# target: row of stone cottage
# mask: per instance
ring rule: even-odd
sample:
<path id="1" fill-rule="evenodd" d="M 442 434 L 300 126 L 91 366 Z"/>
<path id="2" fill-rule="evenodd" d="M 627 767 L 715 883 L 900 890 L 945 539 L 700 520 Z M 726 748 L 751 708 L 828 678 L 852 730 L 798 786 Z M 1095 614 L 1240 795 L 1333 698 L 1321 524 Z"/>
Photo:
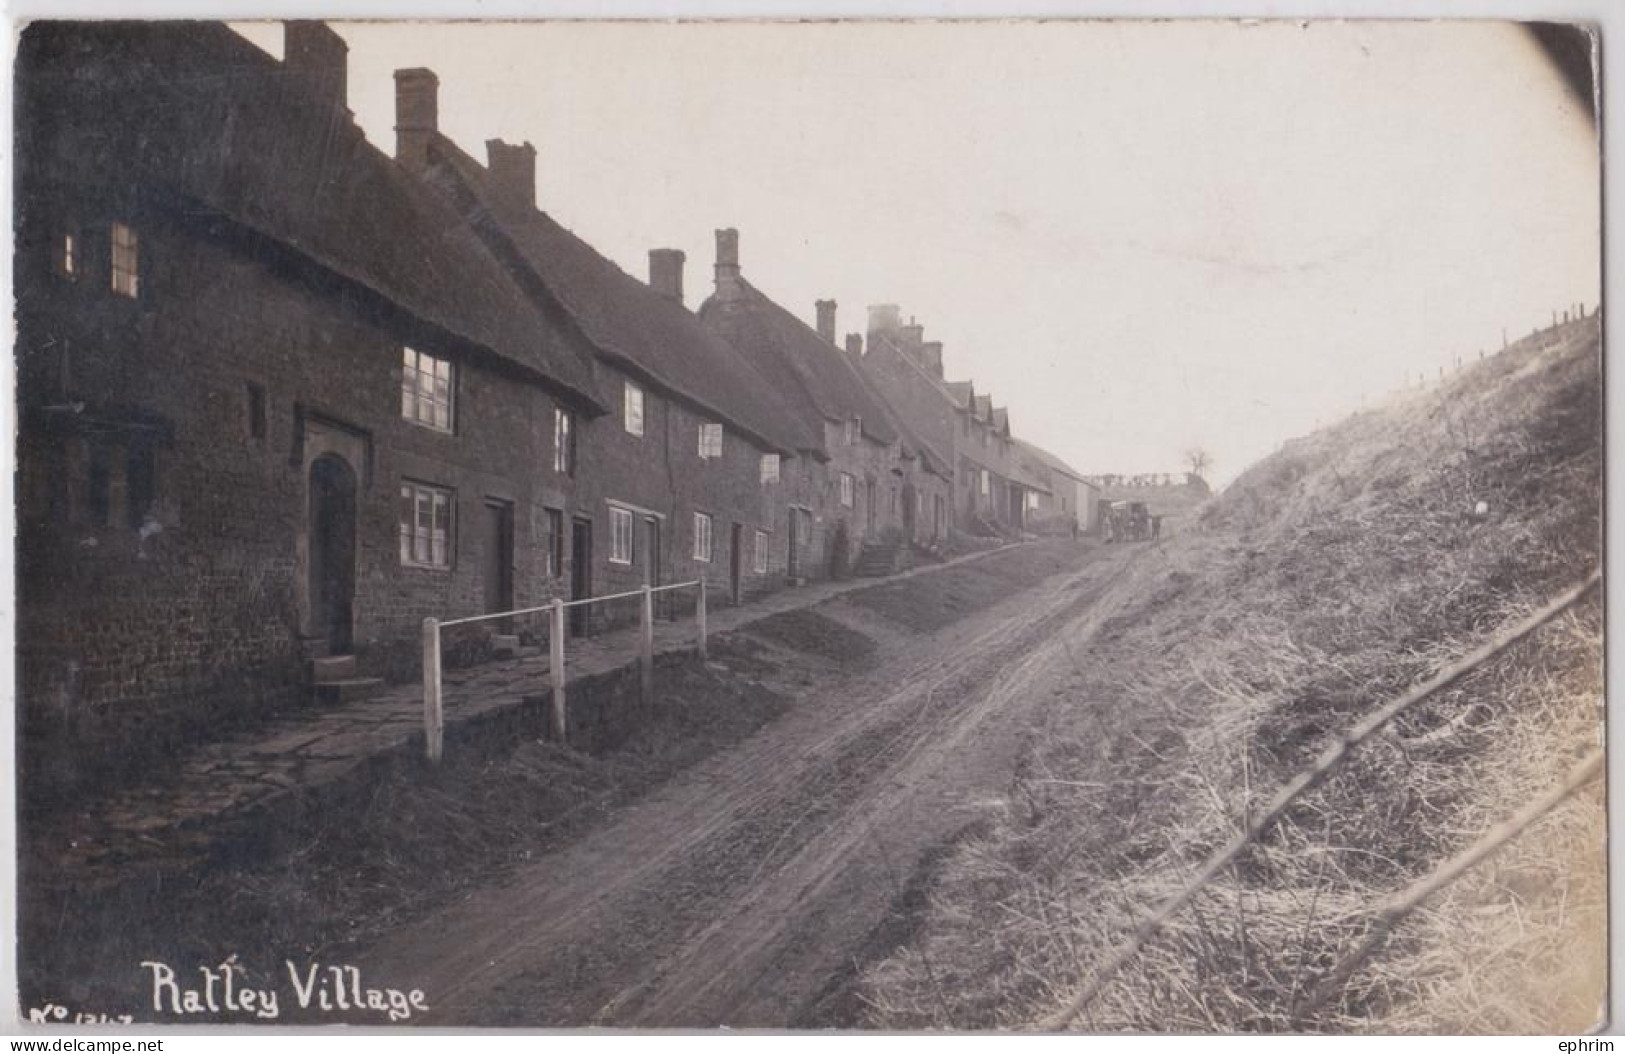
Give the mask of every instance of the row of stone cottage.
<path id="1" fill-rule="evenodd" d="M 322 23 L 288 23 L 281 62 L 216 23 L 37 23 L 22 33 L 17 67 L 18 545 L 20 683 L 25 732 L 36 737 L 178 732 L 204 718 L 290 698 L 311 655 L 353 653 L 370 674 L 408 674 L 420 622 L 699 577 L 732 601 L 837 572 L 875 543 L 936 547 L 954 531 L 1020 530 L 1038 517 L 1066 525 L 1093 505 L 1075 471 L 1012 436 L 1008 412 L 970 385 L 945 382 L 941 348 L 890 306 L 871 309 L 867 335 L 836 346 L 835 304 L 820 301 L 810 328 L 744 278 L 736 231 L 718 230 L 713 291 L 696 311 L 685 307 L 683 253 L 652 251 L 648 283 L 630 277 L 536 206 L 534 148 L 490 140 L 483 165 L 438 130 L 438 79 L 427 69 L 398 70 L 395 155 L 367 142 L 346 104 L 346 44 Z"/>

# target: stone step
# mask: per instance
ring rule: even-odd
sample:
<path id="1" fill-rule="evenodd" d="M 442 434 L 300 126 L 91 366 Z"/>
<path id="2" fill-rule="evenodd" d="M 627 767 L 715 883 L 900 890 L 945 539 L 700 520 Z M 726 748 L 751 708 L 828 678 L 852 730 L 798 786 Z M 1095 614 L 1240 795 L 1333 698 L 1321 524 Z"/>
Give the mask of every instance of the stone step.
<path id="1" fill-rule="evenodd" d="M 351 677 L 315 684 L 312 688 L 313 694 L 317 702 L 327 704 L 352 702 L 368 698 L 378 694 L 384 688 L 384 682 L 381 678 Z"/>
<path id="2" fill-rule="evenodd" d="M 357 669 L 355 655 L 312 657 L 307 663 L 309 679 L 312 684 L 324 684 L 354 677 Z"/>

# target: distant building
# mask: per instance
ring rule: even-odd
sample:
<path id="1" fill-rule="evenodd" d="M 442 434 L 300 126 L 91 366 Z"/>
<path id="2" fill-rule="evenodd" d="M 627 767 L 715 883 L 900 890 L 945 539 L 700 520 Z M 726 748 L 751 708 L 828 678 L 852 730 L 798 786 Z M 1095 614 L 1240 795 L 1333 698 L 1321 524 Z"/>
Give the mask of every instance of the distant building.
<path id="1" fill-rule="evenodd" d="M 951 480 L 946 464 L 904 433 L 889 408 L 854 358 L 834 344 L 836 304 L 820 300 L 816 306 L 818 330 L 814 330 L 755 288 L 741 274 L 736 230 L 718 230 L 714 292 L 700 308 L 700 318 L 741 352 L 783 393 L 805 431 L 819 438 L 815 453 L 824 470 L 808 507 L 810 534 L 822 546 L 825 564 L 832 570 L 841 557 L 831 546 L 838 532 L 847 538 L 852 551 L 887 537 L 931 543 L 943 539 L 947 525 L 935 514 L 945 500 Z"/>
<path id="2" fill-rule="evenodd" d="M 1091 532 L 1098 524 L 1098 501 L 1100 488 L 1063 460 L 1033 444 L 1017 439 L 1019 454 L 1031 474 L 1048 482 L 1048 492 L 1037 492 L 1036 509 L 1040 518 L 1070 528 L 1070 523 L 1075 521 L 1080 531 Z"/>
<path id="3" fill-rule="evenodd" d="M 889 304 L 870 307 L 868 340 L 863 359 L 865 370 L 905 422 L 953 464 L 954 485 L 950 504 L 954 525 L 973 534 L 993 531 L 1020 532 L 1026 528 L 1029 511 L 1049 486 L 1019 459 L 1007 408 L 994 406 L 989 395 L 977 393 L 972 382 L 947 382 L 943 375 L 942 344 L 923 341 L 923 328 L 916 323 L 902 324 L 898 307 Z"/>

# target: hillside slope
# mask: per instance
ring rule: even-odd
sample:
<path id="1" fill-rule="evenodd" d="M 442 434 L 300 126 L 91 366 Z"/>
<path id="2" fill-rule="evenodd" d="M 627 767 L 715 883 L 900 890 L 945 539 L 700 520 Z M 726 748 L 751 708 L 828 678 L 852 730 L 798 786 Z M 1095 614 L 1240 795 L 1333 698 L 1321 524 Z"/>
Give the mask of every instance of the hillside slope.
<path id="1" fill-rule="evenodd" d="M 1343 728 L 1583 578 L 1599 564 L 1602 418 L 1598 319 L 1545 330 L 1421 393 L 1288 444 L 1207 503 L 1179 536 L 1145 547 L 1102 602 L 1114 608 L 1100 632 L 1075 642 L 1076 676 L 1039 728 L 1008 795 L 951 851 L 914 905 L 909 938 L 865 968 L 857 992 L 871 1027 L 1033 1028 L 1061 1008 L 1143 919 Z M 1117 973 L 1077 1026 L 1094 1031 L 1365 1030 L 1392 1032 L 1577 1032 L 1599 1019 L 1606 956 L 1602 789 L 1594 782 L 1502 851 L 1426 901 L 1316 1014 L 1301 1011 L 1303 995 L 1362 939 L 1373 909 L 1559 780 L 1598 739 L 1601 714 L 1601 605 L 1594 591 L 1587 601 L 1396 723 L 1301 801 Z"/>

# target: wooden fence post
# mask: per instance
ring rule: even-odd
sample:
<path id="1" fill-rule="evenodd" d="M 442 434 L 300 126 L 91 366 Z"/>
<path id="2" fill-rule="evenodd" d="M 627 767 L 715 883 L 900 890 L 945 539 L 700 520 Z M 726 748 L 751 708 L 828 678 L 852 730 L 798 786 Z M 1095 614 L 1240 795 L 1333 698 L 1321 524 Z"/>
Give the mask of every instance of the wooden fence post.
<path id="1" fill-rule="evenodd" d="M 425 738 L 427 759 L 431 764 L 438 764 L 442 759 L 443 736 L 443 713 L 439 621 L 429 616 L 422 623 L 422 660 Z"/>
<path id="2" fill-rule="evenodd" d="M 640 681 L 642 701 L 645 706 L 651 705 L 653 698 L 653 594 L 650 586 L 646 583 L 641 590 Z"/>
<path id="3" fill-rule="evenodd" d="M 562 599 L 555 598 L 552 602 L 549 637 L 550 654 L 551 704 L 551 726 L 554 739 L 563 746 L 566 742 L 567 734 L 567 719 L 565 685 L 565 658 L 564 647 L 565 625 L 565 608 Z"/>
<path id="4" fill-rule="evenodd" d="M 698 583 L 696 614 L 698 655 L 703 662 L 707 659 L 707 581 L 702 577 Z"/>

